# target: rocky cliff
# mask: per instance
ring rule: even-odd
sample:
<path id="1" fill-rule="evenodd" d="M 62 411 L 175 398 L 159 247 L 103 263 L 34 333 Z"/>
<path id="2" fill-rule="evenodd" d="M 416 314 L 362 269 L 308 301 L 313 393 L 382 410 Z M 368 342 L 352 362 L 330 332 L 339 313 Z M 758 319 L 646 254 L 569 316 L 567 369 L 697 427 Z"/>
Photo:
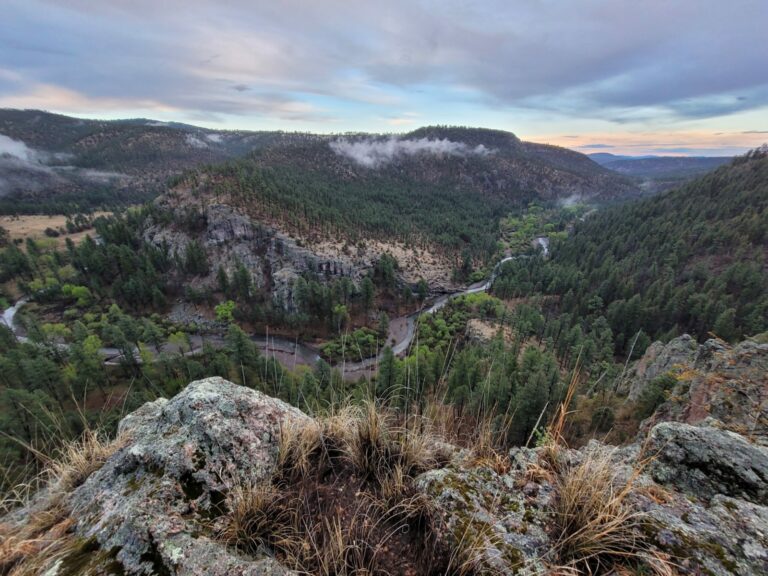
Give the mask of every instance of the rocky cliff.
<path id="1" fill-rule="evenodd" d="M 354 244 L 343 241 L 301 239 L 282 230 L 277 224 L 254 219 L 244 210 L 225 202 L 201 201 L 192 197 L 189 190 L 179 188 L 165 194 L 156 201 L 156 205 L 162 212 L 162 216 L 151 220 L 143 235 L 145 240 L 157 246 L 167 246 L 170 252 L 183 258 L 190 243 L 195 241 L 205 250 L 210 272 L 189 282 L 194 287 L 217 288 L 217 271 L 221 266 L 231 278 L 240 264 L 245 267 L 255 288 L 290 310 L 294 309 L 293 283 L 299 277 L 310 271 L 320 281 L 345 277 L 358 284 L 365 275 L 370 274 L 377 261 L 385 254 L 393 255 L 398 260 L 400 280 L 414 287 L 423 277 L 436 292 L 455 290 L 461 286 L 452 280 L 452 262 L 446 257 L 396 241 L 387 242 L 371 240 Z"/>
<path id="2" fill-rule="evenodd" d="M 354 562 L 408 555 L 416 543 L 402 531 L 405 526 L 429 545 L 428 568 L 404 570 L 400 573 L 487 574 L 607 573 L 620 568 L 658 574 L 758 575 L 768 573 L 768 449 L 747 436 L 704 422 L 657 422 L 637 443 L 620 449 L 595 442 L 578 451 L 547 443 L 536 449 L 514 448 L 506 455 L 485 455 L 440 444 L 435 437 L 423 437 L 421 444 L 376 444 L 370 419 L 343 443 L 333 427 L 327 427 L 282 402 L 216 377 L 194 382 L 173 399 L 150 402 L 120 422 L 120 441 L 103 465 L 72 490 L 62 494 L 50 489 L 2 521 L 3 574 L 98 574 L 259 575 L 291 573 L 283 563 L 288 543 L 262 533 L 257 545 L 244 547 L 222 536 L 238 513 L 232 491 L 241 486 L 279 486 L 284 495 L 313 478 L 312 494 L 325 494 L 301 516 L 308 523 L 327 497 L 339 507 L 367 501 L 373 479 L 360 472 L 374 459 L 395 463 L 408 496 L 380 514 L 380 522 L 389 522 L 394 510 L 410 503 L 396 536 L 389 532 L 372 543 L 361 536 L 348 544 L 334 566 L 316 573 L 351 574 Z M 295 448 L 309 444 L 317 447 L 302 474 L 286 477 L 285 462 L 297 458 Z M 731 348 L 724 353 L 764 357 L 764 345 Z M 432 453 L 425 466 L 407 465 L 406 452 Z M 385 482 L 377 483 L 376 494 L 392 494 L 390 468 Z M 339 534 L 347 535 L 341 521 L 354 523 L 356 518 L 338 512 Z M 27 556 L 14 555 L 24 534 L 28 537 Z M 700 358 L 725 370 L 730 362 Z M 256 534 L 262 515 L 245 526 Z M 345 459 L 351 446 L 358 450 L 348 463 Z M 287 436 L 300 440 L 286 445 Z M 56 520 L 50 519 L 55 502 Z"/>
<path id="3" fill-rule="evenodd" d="M 630 372 L 624 388 L 631 400 L 637 400 L 653 386 L 662 384 L 664 401 L 643 424 L 644 434 L 658 422 L 675 421 L 697 424 L 703 423 L 742 434 L 759 444 L 768 445 L 768 344 L 762 336 L 732 345 L 718 339 L 711 339 L 700 345 L 687 334 L 669 341 L 666 345 L 659 342 L 652 344 Z"/>

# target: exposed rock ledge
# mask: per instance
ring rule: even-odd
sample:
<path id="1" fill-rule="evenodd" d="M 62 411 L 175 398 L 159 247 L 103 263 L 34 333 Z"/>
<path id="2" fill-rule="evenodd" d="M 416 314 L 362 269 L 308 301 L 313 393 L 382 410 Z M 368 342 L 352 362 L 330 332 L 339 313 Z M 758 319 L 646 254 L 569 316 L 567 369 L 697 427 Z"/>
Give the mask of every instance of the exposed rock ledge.
<path id="1" fill-rule="evenodd" d="M 282 402 L 216 377 L 194 382 L 173 399 L 150 402 L 123 420 L 119 428 L 130 440 L 69 497 L 78 536 L 86 542 L 98 542 L 98 549 L 127 574 L 228 575 L 273 575 L 289 573 L 268 555 L 258 558 L 242 556 L 211 536 L 221 515 L 224 495 L 233 481 L 259 482 L 269 477 L 276 465 L 279 429 L 283 423 L 309 421 L 309 417 Z M 563 451 L 563 466 L 579 464 L 592 450 L 612 457 L 618 477 L 632 478 L 639 462 L 649 454 L 656 456 L 634 480 L 630 503 L 643 514 L 644 536 L 656 551 L 670 556 L 682 574 L 749 575 L 768 574 L 768 450 L 733 432 L 675 422 L 657 424 L 650 432 L 643 453 L 640 444 L 618 449 L 594 442 L 582 450 Z M 543 449 L 512 449 L 510 470 L 503 474 L 458 458 L 446 468 L 430 471 L 417 478 L 416 485 L 431 498 L 445 528 L 438 537 L 451 547 L 458 534 L 484 540 L 482 566 L 493 573 L 544 574 L 552 557 L 552 515 L 557 493 L 547 477 L 528 473 L 536 466 L 542 467 L 546 457 Z M 66 575 L 59 560 L 45 573 L 49 576 Z"/>

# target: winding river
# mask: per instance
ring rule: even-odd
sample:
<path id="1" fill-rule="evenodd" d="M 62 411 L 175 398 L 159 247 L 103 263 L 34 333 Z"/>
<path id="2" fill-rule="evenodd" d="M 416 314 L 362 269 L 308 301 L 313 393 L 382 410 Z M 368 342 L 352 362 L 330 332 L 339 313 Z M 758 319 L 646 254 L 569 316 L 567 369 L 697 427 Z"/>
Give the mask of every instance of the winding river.
<path id="1" fill-rule="evenodd" d="M 444 307 L 450 300 L 464 295 L 488 291 L 503 264 L 514 259 L 529 257 L 525 255 L 517 255 L 504 257 L 495 266 L 487 279 L 469 286 L 464 290 L 441 295 L 417 312 L 391 320 L 387 341 L 391 343 L 392 350 L 396 356 L 404 356 L 415 336 L 417 321 L 422 314 L 432 314 Z M 298 366 L 306 366 L 313 367 L 320 358 L 319 349 L 311 345 L 281 337 L 260 334 L 251 336 L 252 341 L 264 355 L 275 358 L 286 367 L 292 369 Z M 351 358 L 336 365 L 345 379 L 353 379 L 374 373 L 382 353 L 376 356 L 357 360 Z M 219 335 L 190 335 L 190 349 L 183 352 L 186 355 L 193 355 L 201 351 L 204 344 L 220 347 L 225 346 L 225 339 Z M 1 321 L 12 330 L 17 339 L 24 340 L 24 335 L 15 322 L 15 317 L 20 308 L 26 303 L 28 299 L 21 299 L 3 312 Z M 104 347 L 100 351 L 106 365 L 118 365 L 122 357 L 120 349 Z M 535 244 L 543 250 L 544 256 L 548 256 L 548 239 L 544 237 L 535 238 Z M 179 348 L 167 343 L 161 350 L 172 353 L 183 353 Z"/>

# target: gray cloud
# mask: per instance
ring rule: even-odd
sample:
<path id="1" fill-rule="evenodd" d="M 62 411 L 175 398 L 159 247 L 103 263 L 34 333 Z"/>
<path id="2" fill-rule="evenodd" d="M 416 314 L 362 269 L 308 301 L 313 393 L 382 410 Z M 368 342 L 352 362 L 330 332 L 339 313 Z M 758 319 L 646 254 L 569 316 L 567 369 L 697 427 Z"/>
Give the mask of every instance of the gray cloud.
<path id="1" fill-rule="evenodd" d="M 426 138 L 416 139 L 401 139 L 392 137 L 387 139 L 368 139 L 351 141 L 343 138 L 330 142 L 330 146 L 337 154 L 347 157 L 362 166 L 369 168 L 376 168 L 390 162 L 398 156 L 412 156 L 420 154 L 427 154 L 444 156 L 488 155 L 491 151 L 482 145 L 471 147 L 464 143 L 451 141 L 447 139 L 439 139 L 431 140 Z"/>
<path id="2" fill-rule="evenodd" d="M 226 3 L 198 0 L 113 0 L 105 3 L 88 0 L 6 0 L 0 22 L 0 69 L 12 70 L 19 77 L 12 81 L 0 77 L 0 96 L 23 95 L 51 85 L 87 96 L 69 107 L 150 105 L 210 118 L 225 114 L 325 123 L 354 106 L 385 108 L 398 100 L 424 93 L 438 104 L 469 101 L 488 108 L 528 108 L 630 123 L 658 117 L 669 120 L 718 116 L 768 106 L 768 70 L 762 50 L 768 3 L 763 0 L 698 0 L 619 2 L 614 0 L 488 1 L 480 6 L 458 0 L 393 0 L 387 3 L 295 0 L 272 3 L 235 0 Z"/>

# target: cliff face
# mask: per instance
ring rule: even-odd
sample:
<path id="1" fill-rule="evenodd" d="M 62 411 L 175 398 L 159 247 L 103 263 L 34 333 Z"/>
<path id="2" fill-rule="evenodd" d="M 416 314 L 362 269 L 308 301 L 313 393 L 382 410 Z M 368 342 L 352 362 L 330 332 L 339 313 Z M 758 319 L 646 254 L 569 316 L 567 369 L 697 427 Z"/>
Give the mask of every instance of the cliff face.
<path id="1" fill-rule="evenodd" d="M 755 575 L 768 573 L 768 449 L 742 434 L 708 425 L 711 420 L 694 425 L 683 422 L 660 422 L 650 427 L 640 442 L 620 449 L 595 442 L 578 451 L 547 444 L 537 449 L 515 448 L 507 455 L 487 456 L 441 445 L 444 458 L 430 460 L 429 470 L 416 472 L 408 502 L 421 502 L 423 518 L 410 526 L 433 540 L 432 553 L 460 554 L 464 572 L 433 555 L 432 565 L 453 566 L 447 573 L 544 574 L 558 566 L 606 572 L 608 564 L 631 550 L 628 560 L 662 575 L 671 564 L 680 574 Z M 317 430 L 318 422 L 282 402 L 216 377 L 194 382 L 173 399 L 150 402 L 121 421 L 119 448 L 76 489 L 57 498 L 62 520 L 35 539 L 30 551 L 48 538 L 66 539 L 68 545 L 54 554 L 43 554 L 38 573 L 50 575 L 91 574 L 265 575 L 290 573 L 266 545 L 244 550 L 220 536 L 233 515 L 231 493 L 235 486 L 268 485 L 290 454 L 281 454 L 280 437 L 288 432 Z M 597 564 L 579 557 L 579 531 L 564 520 L 570 507 L 604 532 L 621 538 L 595 540 Z M 3 519 L 4 546 L 12 547 L 14 536 L 51 507 L 51 493 L 41 493 L 28 507 Z M 742 346 L 725 352 L 743 358 L 765 353 L 759 346 L 748 353 Z M 332 456 L 329 471 L 317 475 L 324 489 L 323 479 L 336 464 Z M 9 555 L 2 573 L 15 569 Z M 339 454 L 340 446 L 327 443 L 321 445 Z M 374 557 L 386 543 L 380 542 L 372 548 Z M 365 499 L 363 488 L 350 501 Z M 285 483 L 283 490 L 291 490 L 297 481 Z M 609 515 L 602 521 L 596 511 Z"/>
<path id="2" fill-rule="evenodd" d="M 453 262 L 446 256 L 394 240 L 351 243 L 339 240 L 298 238 L 287 233 L 275 223 L 253 219 L 243 209 L 209 199 L 205 203 L 192 197 L 188 190 L 178 189 L 159 198 L 155 203 L 164 213 L 164 217 L 151 222 L 142 235 L 145 240 L 157 246 L 167 245 L 171 254 L 178 254 L 183 258 L 190 242 L 196 242 L 205 250 L 210 272 L 189 282 L 194 287 L 216 288 L 218 268 L 223 268 L 231 279 L 239 265 L 244 266 L 250 276 L 253 287 L 291 311 L 295 309 L 293 285 L 297 278 L 308 272 L 314 272 L 318 280 L 325 281 L 347 277 L 357 285 L 385 253 L 396 257 L 399 266 L 398 275 L 401 281 L 414 286 L 423 278 L 435 292 L 455 290 L 461 286 L 452 279 Z M 195 224 L 189 225 L 191 208 L 195 208 Z"/>

